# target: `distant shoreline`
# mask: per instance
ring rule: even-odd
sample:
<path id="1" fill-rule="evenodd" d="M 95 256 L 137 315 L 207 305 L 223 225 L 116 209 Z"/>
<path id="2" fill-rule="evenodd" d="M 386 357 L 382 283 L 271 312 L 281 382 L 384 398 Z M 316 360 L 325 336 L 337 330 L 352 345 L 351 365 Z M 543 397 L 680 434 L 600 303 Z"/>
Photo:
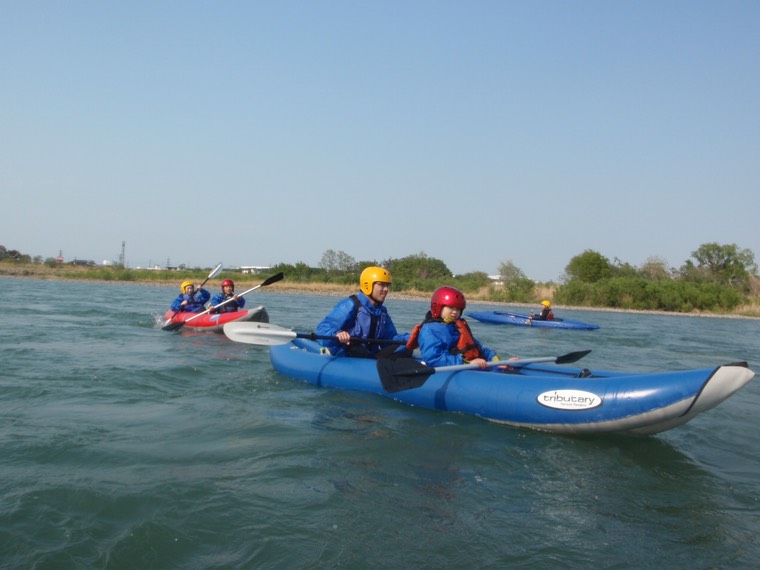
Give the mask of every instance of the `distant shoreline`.
<path id="1" fill-rule="evenodd" d="M 330 284 L 320 284 L 290 283 L 281 280 L 265 291 L 289 294 L 342 297 L 356 293 L 356 287 Z M 622 309 L 606 307 L 569 306 L 555 304 L 554 308 L 559 311 L 568 310 L 638 314 L 711 318 L 754 320 L 760 320 L 760 317 L 731 314 L 721 314 L 698 312 L 685 313 L 651 310 Z M 177 289 L 178 283 L 147 280 L 106 280 L 61 276 L 48 273 L 44 274 L 22 275 L 0 272 L 0 278 L 52 281 L 90 282 L 102 285 L 147 285 Z M 391 292 L 387 301 L 401 300 L 408 301 L 426 301 L 429 297 L 430 293 L 408 292 L 401 293 Z M 486 305 L 535 308 L 534 304 L 473 299 L 468 299 L 468 305 Z M 241 291 L 254 286 L 262 281 L 254 275 L 248 275 L 243 278 L 236 278 L 236 288 Z"/>

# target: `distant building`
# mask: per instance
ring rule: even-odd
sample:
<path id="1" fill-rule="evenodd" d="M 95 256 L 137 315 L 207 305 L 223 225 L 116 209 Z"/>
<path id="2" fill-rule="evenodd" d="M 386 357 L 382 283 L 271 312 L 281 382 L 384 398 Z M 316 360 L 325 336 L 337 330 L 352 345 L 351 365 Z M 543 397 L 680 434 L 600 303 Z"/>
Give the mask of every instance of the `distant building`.
<path id="1" fill-rule="evenodd" d="M 268 266 L 240 266 L 241 272 L 245 274 L 257 274 L 268 270 L 272 267 Z"/>

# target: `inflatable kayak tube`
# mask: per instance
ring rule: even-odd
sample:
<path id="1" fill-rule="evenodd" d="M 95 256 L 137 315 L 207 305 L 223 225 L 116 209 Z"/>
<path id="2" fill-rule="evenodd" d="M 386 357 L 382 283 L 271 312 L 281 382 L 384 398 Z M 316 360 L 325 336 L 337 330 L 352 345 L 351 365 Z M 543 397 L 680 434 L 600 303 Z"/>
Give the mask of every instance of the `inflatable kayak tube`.
<path id="1" fill-rule="evenodd" d="M 264 306 L 259 306 L 254 308 L 215 314 L 207 313 L 196 318 L 184 325 L 183 329 L 187 329 L 197 331 L 206 331 L 219 333 L 223 333 L 223 325 L 229 322 L 244 322 L 248 321 L 269 322 L 268 314 Z M 183 323 L 198 314 L 189 312 L 180 312 L 173 317 L 174 311 L 170 310 L 165 314 L 164 319 L 167 323 Z"/>
<path id="2" fill-rule="evenodd" d="M 386 392 L 382 385 L 375 360 L 321 355 L 319 343 L 305 339 L 294 339 L 291 343 L 270 347 L 271 362 L 278 373 L 319 386 L 363 391 L 385 396 L 410 405 L 436 410 L 469 414 L 512 426 L 565 434 L 621 433 L 647 435 L 671 429 L 718 405 L 750 381 L 755 375 L 744 362 L 693 370 L 638 373 L 582 369 L 543 364 L 528 364 L 518 369 L 520 373 L 505 373 L 497 371 L 466 370 L 434 372 L 420 387 L 392 393 Z"/>
<path id="3" fill-rule="evenodd" d="M 536 320 L 527 315 L 502 311 L 487 311 L 485 312 L 468 312 L 467 316 L 482 322 L 492 324 L 505 324 L 538 328 L 564 329 L 575 330 L 594 330 L 600 328 L 598 325 L 591 324 L 571 319 L 555 319 L 547 321 Z"/>

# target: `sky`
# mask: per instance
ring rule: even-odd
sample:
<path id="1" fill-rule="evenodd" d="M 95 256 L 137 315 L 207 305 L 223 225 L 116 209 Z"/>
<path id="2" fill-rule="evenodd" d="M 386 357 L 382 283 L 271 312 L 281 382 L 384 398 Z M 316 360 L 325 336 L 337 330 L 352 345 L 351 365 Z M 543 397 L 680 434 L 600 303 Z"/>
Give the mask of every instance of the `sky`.
<path id="1" fill-rule="evenodd" d="M 480 270 L 492 275 L 508 260 L 537 282 L 560 279 L 570 259 L 588 250 L 638 267 L 654 256 L 677 268 L 703 243 L 734 244 L 760 254 L 760 2 L 749 0 L 535 0 L 422 0 L 132 1 L 128 2 L 0 0 L 0 245 L 34 256 L 118 261 L 124 241 L 128 267 L 173 264 L 200 267 L 307 263 L 317 267 L 327 250 L 346 253 L 358 261 L 381 261 L 419 254 L 442 260 L 455 275 Z"/>

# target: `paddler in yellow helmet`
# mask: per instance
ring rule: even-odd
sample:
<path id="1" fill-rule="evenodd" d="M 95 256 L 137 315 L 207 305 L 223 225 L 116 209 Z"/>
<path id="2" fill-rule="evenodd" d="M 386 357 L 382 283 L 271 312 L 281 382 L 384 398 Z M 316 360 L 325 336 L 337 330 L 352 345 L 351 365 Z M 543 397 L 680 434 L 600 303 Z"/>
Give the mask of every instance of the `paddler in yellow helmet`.
<path id="1" fill-rule="evenodd" d="M 346 356 L 371 357 L 387 344 L 378 343 L 361 343 L 350 339 L 365 338 L 405 341 L 408 339 L 409 333 L 399 334 L 387 310 L 383 304 L 391 287 L 392 280 L 390 272 L 383 267 L 371 266 L 363 270 L 359 278 L 360 292 L 338 302 L 329 314 L 317 325 L 316 334 L 333 338 L 319 341 L 334 356 Z"/>
<path id="2" fill-rule="evenodd" d="M 546 321 L 550 321 L 554 319 L 553 313 L 551 309 L 551 302 L 547 300 L 544 300 L 540 303 L 542 307 L 539 314 L 534 316 L 531 310 L 531 317 L 533 320 Z"/>
<path id="3" fill-rule="evenodd" d="M 180 285 L 181 294 L 172 302 L 171 309 L 176 312 L 198 312 L 204 309 L 205 305 L 210 298 L 210 292 L 202 288 L 196 290 L 193 281 L 186 280 Z"/>

